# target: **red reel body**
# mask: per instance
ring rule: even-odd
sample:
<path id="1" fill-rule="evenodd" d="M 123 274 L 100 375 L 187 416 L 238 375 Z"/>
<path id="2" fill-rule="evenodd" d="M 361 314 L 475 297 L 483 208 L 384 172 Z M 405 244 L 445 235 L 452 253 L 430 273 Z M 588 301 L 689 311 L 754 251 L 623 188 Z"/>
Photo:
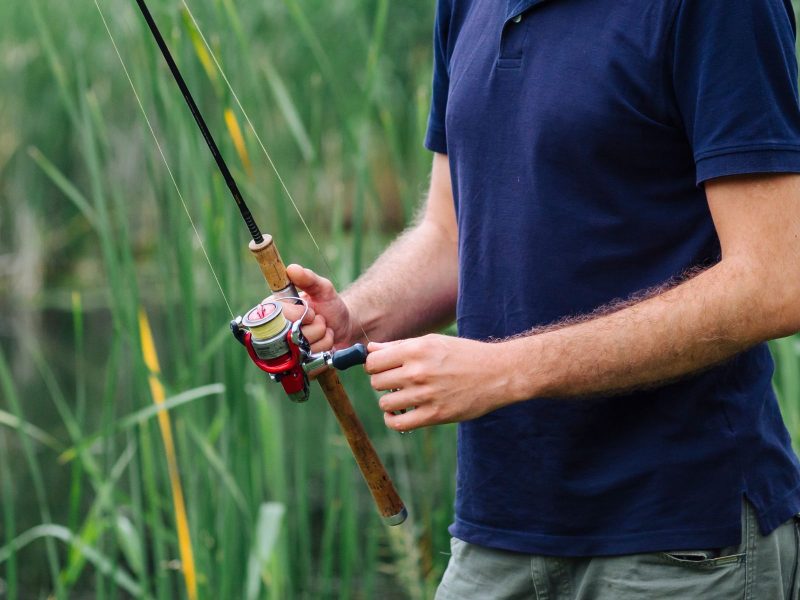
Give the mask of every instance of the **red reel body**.
<path id="1" fill-rule="evenodd" d="M 291 330 L 286 335 L 286 343 L 291 351 L 286 355 L 271 359 L 261 359 L 256 353 L 252 343 L 252 336 L 249 331 L 244 334 L 244 344 L 252 361 L 262 370 L 274 376 L 276 380 L 280 382 L 287 394 L 294 394 L 305 391 L 307 384 L 307 379 L 300 360 L 300 348 L 291 340 Z"/>

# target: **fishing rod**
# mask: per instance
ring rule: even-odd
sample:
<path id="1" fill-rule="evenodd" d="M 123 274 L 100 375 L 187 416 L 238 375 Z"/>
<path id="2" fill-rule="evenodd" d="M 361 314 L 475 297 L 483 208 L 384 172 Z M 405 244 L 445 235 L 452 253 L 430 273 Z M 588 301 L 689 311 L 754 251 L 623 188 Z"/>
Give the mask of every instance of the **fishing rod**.
<path id="1" fill-rule="evenodd" d="M 301 330 L 301 324 L 309 309 L 291 281 L 272 237 L 260 231 L 166 43 L 144 0 L 135 0 L 214 159 L 250 233 L 249 249 L 255 258 L 272 294 L 271 299 L 255 306 L 242 317 L 236 317 L 230 324 L 233 335 L 245 348 L 253 363 L 281 385 L 292 401 L 305 402 L 309 396 L 309 374 L 320 372 L 316 377 L 349 445 L 384 522 L 396 526 L 406 520 L 407 511 L 393 483 L 375 450 L 342 385 L 336 372 L 365 362 L 367 353 L 362 343 L 339 351 L 313 353 Z M 305 312 L 300 319 L 291 322 L 283 315 L 281 300 L 305 304 Z"/>

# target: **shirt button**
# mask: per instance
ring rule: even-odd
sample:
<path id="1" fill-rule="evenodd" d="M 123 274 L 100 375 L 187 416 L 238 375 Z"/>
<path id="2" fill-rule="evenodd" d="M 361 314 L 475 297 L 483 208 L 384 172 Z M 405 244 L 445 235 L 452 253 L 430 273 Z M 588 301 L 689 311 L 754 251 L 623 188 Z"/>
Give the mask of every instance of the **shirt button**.
<path id="1" fill-rule="evenodd" d="M 522 19 L 522 14 L 520 14 L 514 17 L 513 17 L 512 21 L 516 24 L 520 23 Z"/>

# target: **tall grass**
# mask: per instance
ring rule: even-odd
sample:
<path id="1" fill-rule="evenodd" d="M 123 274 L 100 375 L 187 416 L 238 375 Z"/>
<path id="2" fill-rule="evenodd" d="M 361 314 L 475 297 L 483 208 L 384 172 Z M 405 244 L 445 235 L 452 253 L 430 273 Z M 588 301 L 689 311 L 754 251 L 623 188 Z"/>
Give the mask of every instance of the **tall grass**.
<path id="1" fill-rule="evenodd" d="M 452 496 L 453 432 L 447 428 L 400 439 L 384 430 L 372 391 L 357 373 L 345 379 L 358 408 L 413 514 L 410 523 L 390 533 L 379 521 L 341 435 L 318 393 L 307 405 L 293 406 L 250 365 L 228 333 L 229 308 L 241 312 L 267 293 L 246 250 L 246 230 L 132 2 L 112 1 L 101 4 L 225 294 L 220 294 L 168 174 L 151 139 L 93 4 L 33 1 L 25 14 L 0 6 L 3 54 L 10 64 L 3 76 L 3 116 L 7 139 L 0 139 L 4 202 L 0 210 L 5 251 L 28 243 L 15 233 L 14 209 L 24 205 L 36 222 L 44 257 L 38 289 L 26 299 L 15 298 L 13 323 L 33 315 L 24 331 L 12 331 L 4 341 L 0 476 L 3 513 L 0 540 L 0 579 L 8 596 L 194 598 L 187 562 L 191 550 L 199 598 L 422 597 L 429 593 L 445 562 L 447 520 Z M 189 3 L 320 244 L 324 260 L 315 251 L 219 77 L 209 63 L 191 20 L 178 2 L 153 0 L 151 6 L 262 228 L 275 236 L 286 258 L 309 265 L 346 284 L 411 215 L 424 186 L 429 158 L 419 144 L 428 105 L 430 3 L 298 2 L 235 4 L 229 1 Z M 162 387 L 171 422 L 172 449 L 165 452 L 151 395 Z M 141 345 L 137 315 L 144 307 L 152 318 L 154 347 Z M 171 461 L 180 469 L 185 510 L 171 500 Z M 162 375 L 155 381 L 142 352 L 159 354 Z"/>
<path id="2" fill-rule="evenodd" d="M 267 293 L 246 248 L 246 230 L 132 2 L 109 0 L 101 4 L 222 287 L 221 295 L 92 3 L 31 0 L 21 12 L 14 3 L 0 3 L 0 253 L 0 303 L 5 315 L 0 340 L 0 598 L 188 598 L 186 544 L 191 546 L 198 598 L 421 598 L 429 596 L 445 565 L 455 458 L 454 429 L 446 426 L 401 437 L 385 430 L 371 390 L 361 373 L 347 373 L 344 382 L 413 515 L 407 525 L 387 530 L 377 517 L 342 436 L 318 392 L 306 405 L 292 405 L 248 363 L 227 330 L 230 311 L 243 311 Z M 425 185 L 430 158 L 421 147 L 429 96 L 432 1 L 345 0 L 193 1 L 188 2 L 320 244 L 325 260 L 317 254 L 210 59 L 192 22 L 177 0 L 150 0 L 151 7 L 262 228 L 274 235 L 285 258 L 316 268 L 344 286 L 410 218 Z M 795 338 L 775 342 L 778 389 L 795 441 L 800 441 L 800 375 Z M 153 406 L 152 375 L 142 352 L 159 354 L 164 402 Z M 176 509 L 170 484 L 170 461 L 179 467 L 185 507 Z M 144 308 L 152 319 L 152 346 L 141 343 L 138 314 Z M 166 453 L 157 422 L 168 410 L 173 449 Z M 186 530 L 175 528 L 184 513 Z"/>

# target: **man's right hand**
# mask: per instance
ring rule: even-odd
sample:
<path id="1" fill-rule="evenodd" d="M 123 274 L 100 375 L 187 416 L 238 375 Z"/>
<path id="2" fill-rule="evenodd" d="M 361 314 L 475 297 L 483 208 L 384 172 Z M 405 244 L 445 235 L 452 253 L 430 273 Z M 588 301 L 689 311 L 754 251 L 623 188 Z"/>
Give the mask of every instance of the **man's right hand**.
<path id="1" fill-rule="evenodd" d="M 287 267 L 287 275 L 300 292 L 300 297 L 308 303 L 310 310 L 302 329 L 312 346 L 312 350 L 316 352 L 350 345 L 354 330 L 358 330 L 358 325 L 353 323 L 347 306 L 330 281 L 311 270 L 296 264 L 292 264 Z M 286 301 L 283 305 L 283 311 L 286 317 L 291 320 L 299 319 L 303 311 L 302 307 Z"/>

